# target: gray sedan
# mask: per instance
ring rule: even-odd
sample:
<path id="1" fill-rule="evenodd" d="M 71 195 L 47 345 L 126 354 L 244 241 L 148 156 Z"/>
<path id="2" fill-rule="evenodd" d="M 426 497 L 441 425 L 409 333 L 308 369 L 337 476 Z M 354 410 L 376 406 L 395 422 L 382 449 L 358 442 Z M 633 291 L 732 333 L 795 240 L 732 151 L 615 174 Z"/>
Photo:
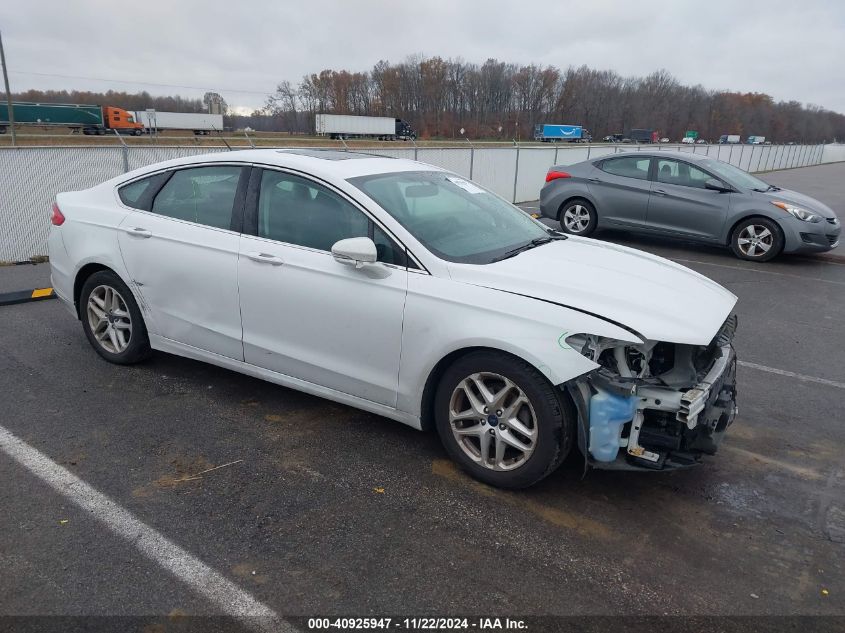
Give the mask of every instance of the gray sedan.
<path id="1" fill-rule="evenodd" d="M 585 236 L 600 228 L 622 229 L 691 240 L 730 247 L 738 258 L 757 261 L 768 261 L 780 253 L 821 252 L 835 248 L 839 242 L 841 224 L 833 210 L 817 200 L 796 192 L 775 187 L 727 163 L 690 153 L 670 152 L 628 152 L 599 158 L 567 166 L 551 167 L 540 197 L 541 215 L 559 221 L 564 232 Z"/>

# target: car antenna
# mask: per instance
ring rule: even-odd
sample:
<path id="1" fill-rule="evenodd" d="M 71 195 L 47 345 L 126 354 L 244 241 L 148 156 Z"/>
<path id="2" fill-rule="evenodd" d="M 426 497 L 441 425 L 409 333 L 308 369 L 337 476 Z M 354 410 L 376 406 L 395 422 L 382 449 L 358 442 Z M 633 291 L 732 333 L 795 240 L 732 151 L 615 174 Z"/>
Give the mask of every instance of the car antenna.
<path id="1" fill-rule="evenodd" d="M 212 129 L 217 132 L 220 139 L 225 144 L 229 151 L 234 151 L 233 148 L 232 148 L 221 134 L 221 131 L 216 128 L 212 123 L 211 125 Z"/>

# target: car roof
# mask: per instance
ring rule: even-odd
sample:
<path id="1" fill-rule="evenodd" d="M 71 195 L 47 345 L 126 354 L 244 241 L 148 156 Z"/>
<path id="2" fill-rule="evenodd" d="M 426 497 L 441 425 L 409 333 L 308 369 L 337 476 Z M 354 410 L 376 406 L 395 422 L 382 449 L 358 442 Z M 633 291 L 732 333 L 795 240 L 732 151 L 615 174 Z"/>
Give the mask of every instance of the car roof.
<path id="1" fill-rule="evenodd" d="M 646 157 L 661 157 L 685 160 L 690 162 L 703 161 L 711 157 L 703 154 L 698 154 L 691 152 L 669 151 L 657 151 L 652 150 L 648 151 L 626 151 L 600 157 L 591 162 L 596 162 L 604 159 L 635 155 Z"/>
<path id="2" fill-rule="evenodd" d="M 331 149 L 302 148 L 255 149 L 224 151 L 179 158 L 153 164 L 122 175 L 108 182 L 124 182 L 145 174 L 167 168 L 186 166 L 199 163 L 206 164 L 216 162 L 236 162 L 251 163 L 290 168 L 326 179 L 346 179 L 367 175 L 411 171 L 445 171 L 439 167 L 411 160 L 387 157 L 361 152 L 348 152 Z"/>

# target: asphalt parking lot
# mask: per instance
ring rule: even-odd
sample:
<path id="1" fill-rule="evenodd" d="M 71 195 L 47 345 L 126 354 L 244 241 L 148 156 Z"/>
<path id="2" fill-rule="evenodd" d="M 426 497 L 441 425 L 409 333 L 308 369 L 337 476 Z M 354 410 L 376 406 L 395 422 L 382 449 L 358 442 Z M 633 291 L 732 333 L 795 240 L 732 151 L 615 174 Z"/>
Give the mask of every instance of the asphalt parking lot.
<path id="1" fill-rule="evenodd" d="M 768 264 L 740 262 L 726 250 L 613 234 L 598 236 L 671 258 L 711 277 L 738 295 L 739 415 L 719 453 L 697 469 L 672 473 L 583 472 L 577 455 L 537 487 L 517 493 L 495 490 L 468 478 L 451 466 L 437 439 L 388 420 L 218 368 L 160 353 L 140 366 L 115 367 L 99 359 L 78 325 L 56 300 L 0 308 L 0 426 L 49 457 L 240 590 L 280 616 L 367 615 L 812 615 L 845 617 L 845 258 L 785 257 Z M 197 590 L 206 576 L 187 581 L 138 546 L 139 538 L 122 538 L 0 451 L 0 615 L 154 615 L 165 624 L 180 614 L 239 616 L 223 595 L 218 601 Z M 841 214 L 845 211 L 845 163 L 767 174 L 767 181 L 818 197 Z M 0 292 L 49 285 L 49 265 L 0 268 Z"/>

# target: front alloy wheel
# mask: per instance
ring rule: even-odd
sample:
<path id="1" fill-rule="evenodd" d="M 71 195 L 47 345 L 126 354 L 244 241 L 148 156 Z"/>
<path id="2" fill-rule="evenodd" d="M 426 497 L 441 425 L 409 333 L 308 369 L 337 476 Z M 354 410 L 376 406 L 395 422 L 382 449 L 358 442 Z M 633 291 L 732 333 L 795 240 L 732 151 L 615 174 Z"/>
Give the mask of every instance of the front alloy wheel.
<path id="1" fill-rule="evenodd" d="M 745 255 L 749 257 L 761 257 L 770 251 L 773 245 L 774 236 L 770 230 L 761 225 L 752 224 L 745 227 L 740 233 L 737 241 L 739 250 Z"/>
<path id="2" fill-rule="evenodd" d="M 513 381 L 496 373 L 485 372 L 472 374 L 460 382 L 453 391 L 449 408 L 449 418 L 451 431 L 458 445 L 471 460 L 482 467 L 497 471 L 513 470 L 523 464 L 534 452 L 537 436 L 537 421 L 535 412 L 527 396 Z"/>
<path id="3" fill-rule="evenodd" d="M 576 415 L 571 400 L 532 365 L 521 358 L 496 350 L 480 350 L 470 352 L 454 361 L 441 376 L 434 400 L 434 419 L 437 430 L 446 451 L 457 464 L 475 478 L 494 486 L 513 489 L 525 488 L 544 478 L 558 467 L 570 451 L 576 431 L 575 426 Z"/>
<path id="4" fill-rule="evenodd" d="M 777 223 L 767 218 L 755 217 L 741 222 L 733 231 L 730 245 L 735 255 L 739 258 L 754 261 L 767 261 L 778 255 L 783 249 L 784 241 L 783 235 Z"/>

